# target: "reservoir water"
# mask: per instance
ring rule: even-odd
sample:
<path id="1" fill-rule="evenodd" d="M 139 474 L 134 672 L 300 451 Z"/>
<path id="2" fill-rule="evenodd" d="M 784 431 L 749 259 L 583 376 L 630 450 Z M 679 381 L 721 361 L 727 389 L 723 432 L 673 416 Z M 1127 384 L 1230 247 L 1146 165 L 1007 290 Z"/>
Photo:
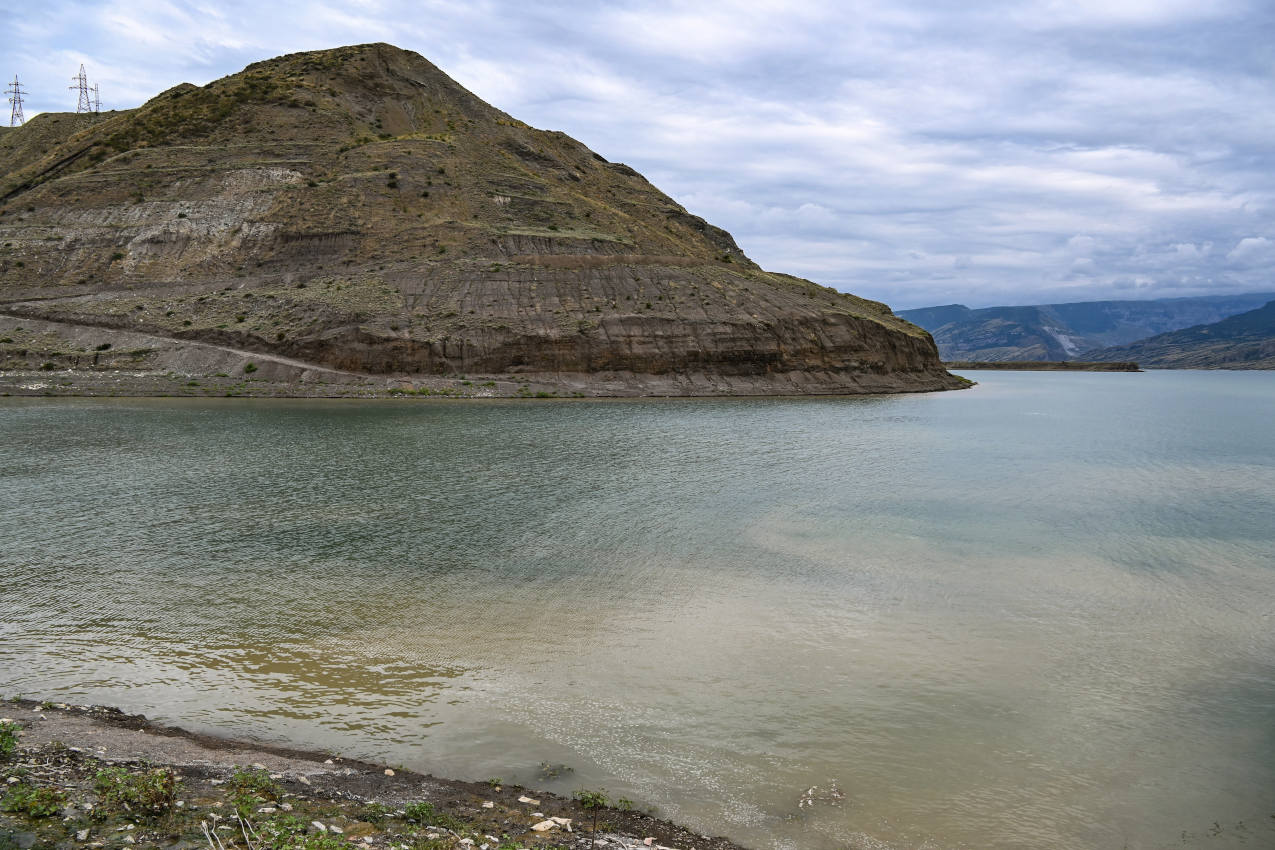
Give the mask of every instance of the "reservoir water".
<path id="1" fill-rule="evenodd" d="M 1275 836 L 1275 373 L 1165 372 L 1126 374 L 975 372 L 976 389 L 943 394 L 835 399 L 516 402 L 0 399 L 0 693 L 110 704 L 199 731 L 309 746 L 461 778 L 496 778 L 560 792 L 601 787 L 670 818 L 757 848 L 1270 848 Z M 554 780 L 539 775 L 541 762 L 572 768 Z M 797 805 L 813 785 L 819 802 Z"/>

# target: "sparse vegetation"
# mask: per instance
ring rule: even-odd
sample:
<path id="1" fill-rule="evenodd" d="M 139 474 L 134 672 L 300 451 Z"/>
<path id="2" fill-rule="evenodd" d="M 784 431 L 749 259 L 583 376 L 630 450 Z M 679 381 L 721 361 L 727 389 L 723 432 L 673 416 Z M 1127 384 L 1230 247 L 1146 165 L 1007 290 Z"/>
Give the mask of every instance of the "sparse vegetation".
<path id="1" fill-rule="evenodd" d="M 16 752 L 18 747 L 19 733 L 20 727 L 16 723 L 9 721 L 0 722 L 0 761 L 7 760 L 13 756 Z"/>
<path id="2" fill-rule="evenodd" d="M 580 789 L 573 793 L 573 797 L 582 807 L 591 812 L 592 816 L 592 832 L 597 833 L 597 823 L 598 811 L 608 806 L 610 801 L 604 789 L 596 790 Z"/>
<path id="3" fill-rule="evenodd" d="M 284 791 L 270 776 L 266 771 L 258 769 L 241 769 L 237 768 L 232 774 L 228 784 L 230 788 L 230 799 L 237 813 L 242 817 L 247 818 L 251 816 L 257 807 L 267 802 L 281 799 Z"/>
<path id="4" fill-rule="evenodd" d="M 134 816 L 155 818 L 165 815 L 171 810 L 179 784 L 173 771 L 163 768 L 134 772 L 122 767 L 109 767 L 98 772 L 92 785 L 100 800 L 94 811 L 98 817 L 105 817 L 112 813 L 126 812 Z"/>
<path id="5" fill-rule="evenodd" d="M 48 818 L 60 814 L 66 802 L 65 792 L 55 787 L 39 787 L 23 782 L 10 784 L 0 803 L 0 810 L 10 813 L 23 815 L 34 818 Z"/>
<path id="6" fill-rule="evenodd" d="M 469 826 L 453 816 L 439 811 L 429 802 L 422 801 L 408 805 L 404 810 L 404 817 L 407 821 L 423 825 L 440 827 L 459 832 L 468 831 Z"/>

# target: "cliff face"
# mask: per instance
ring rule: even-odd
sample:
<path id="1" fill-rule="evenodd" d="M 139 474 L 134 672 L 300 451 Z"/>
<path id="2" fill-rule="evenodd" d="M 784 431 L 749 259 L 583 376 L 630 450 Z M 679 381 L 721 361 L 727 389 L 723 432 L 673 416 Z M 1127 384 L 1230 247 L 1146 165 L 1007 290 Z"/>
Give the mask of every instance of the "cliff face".
<path id="1" fill-rule="evenodd" d="M 724 231 L 687 212 L 627 166 L 607 161 L 564 134 L 534 130 L 477 99 L 420 56 L 386 45 L 370 45 L 274 58 L 201 88 L 179 85 L 135 110 L 110 114 L 91 124 L 80 116 L 44 115 L 0 137 L 0 313 L 13 317 L 209 344 L 372 375 L 415 376 L 466 374 L 532 377 L 588 393 L 635 387 L 649 392 L 839 392 L 944 389 L 963 385 L 943 370 L 929 334 L 895 317 L 886 306 L 757 268 Z"/>

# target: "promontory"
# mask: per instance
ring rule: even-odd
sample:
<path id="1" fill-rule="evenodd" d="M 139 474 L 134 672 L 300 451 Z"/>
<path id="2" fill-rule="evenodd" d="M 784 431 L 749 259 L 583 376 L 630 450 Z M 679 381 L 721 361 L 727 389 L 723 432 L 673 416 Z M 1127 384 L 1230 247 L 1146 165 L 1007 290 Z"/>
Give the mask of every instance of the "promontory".
<path id="1" fill-rule="evenodd" d="M 756 266 L 727 232 L 690 213 L 628 166 L 608 161 L 563 133 L 536 130 L 480 100 L 422 57 L 384 43 L 281 56 L 200 87 L 180 84 L 134 109 L 95 116 L 48 112 L 0 135 L 0 390 L 17 393 L 372 395 L 383 393 L 588 396 L 876 393 L 953 389 L 969 383 L 945 372 L 930 334 L 894 315 L 887 306 Z"/>

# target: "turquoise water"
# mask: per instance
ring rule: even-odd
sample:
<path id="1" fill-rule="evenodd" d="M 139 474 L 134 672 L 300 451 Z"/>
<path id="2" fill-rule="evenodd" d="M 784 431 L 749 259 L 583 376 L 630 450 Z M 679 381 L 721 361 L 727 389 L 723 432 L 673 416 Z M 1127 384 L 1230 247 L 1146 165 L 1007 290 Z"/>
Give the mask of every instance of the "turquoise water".
<path id="1" fill-rule="evenodd" d="M 0 691 L 113 704 L 202 731 L 319 747 L 459 777 L 513 781 L 558 791 L 601 787 L 671 817 L 759 848 L 1222 848 L 1275 846 L 1275 373 L 1168 372 L 1124 374 L 978 372 L 970 392 L 851 399 L 449 403 L 208 400 L 0 400 Z M 798 807 L 803 791 L 835 782 L 846 798 Z M 556 781 L 537 777 L 541 761 L 574 768 Z"/>

